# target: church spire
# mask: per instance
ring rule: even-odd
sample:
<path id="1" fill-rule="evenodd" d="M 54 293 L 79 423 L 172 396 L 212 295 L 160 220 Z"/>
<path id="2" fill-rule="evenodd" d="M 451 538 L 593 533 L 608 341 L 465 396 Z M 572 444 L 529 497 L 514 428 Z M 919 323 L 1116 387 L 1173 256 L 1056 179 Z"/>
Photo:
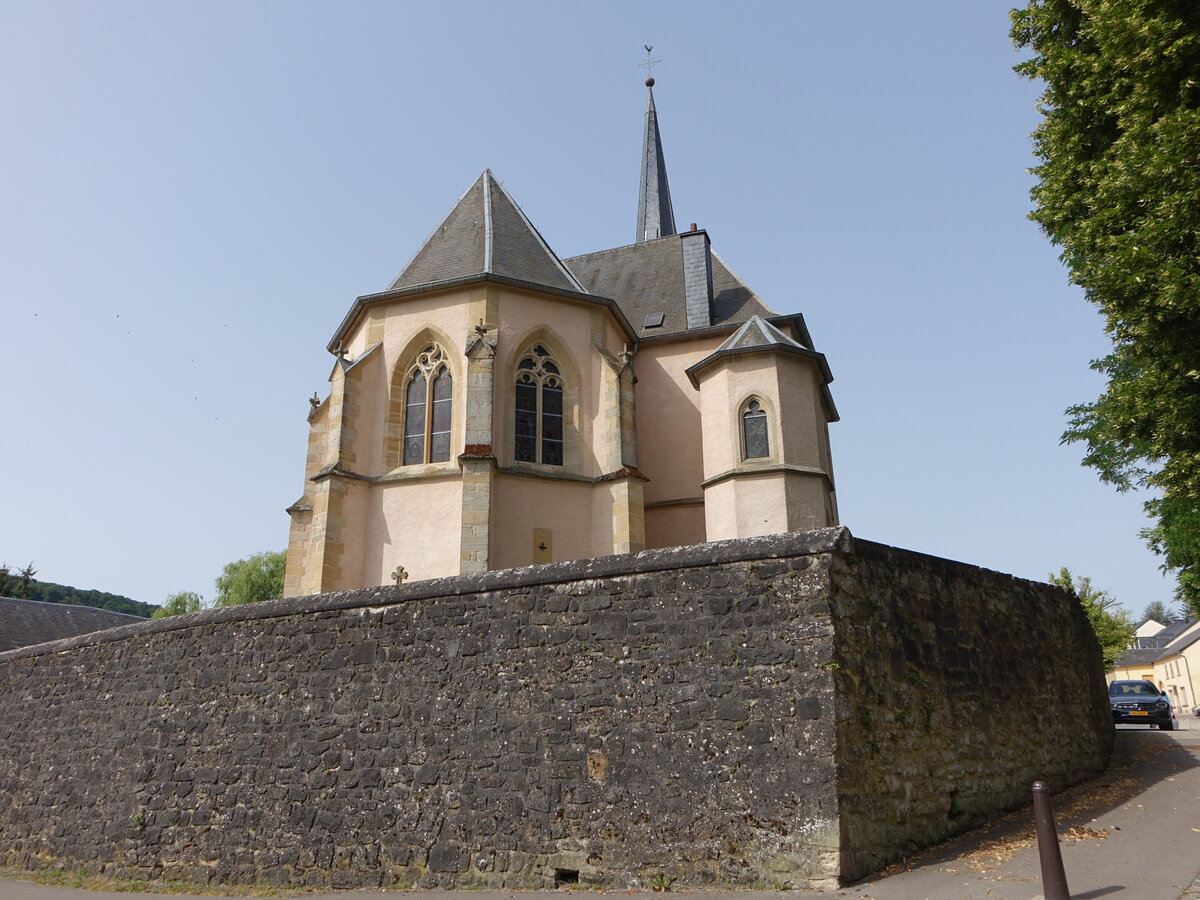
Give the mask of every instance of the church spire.
<path id="1" fill-rule="evenodd" d="M 639 195 L 637 232 L 635 242 L 643 242 L 676 233 L 673 211 L 653 94 L 654 79 L 651 75 L 644 80 L 648 90 L 648 100 L 643 148 Z M 656 61 L 650 58 L 651 47 L 647 46 L 647 69 Z"/>

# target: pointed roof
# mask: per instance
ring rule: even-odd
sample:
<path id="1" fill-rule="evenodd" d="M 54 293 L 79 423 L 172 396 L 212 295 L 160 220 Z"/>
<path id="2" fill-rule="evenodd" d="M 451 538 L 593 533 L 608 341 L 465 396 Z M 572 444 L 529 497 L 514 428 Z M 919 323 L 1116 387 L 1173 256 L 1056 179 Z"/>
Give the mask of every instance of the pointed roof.
<path id="1" fill-rule="evenodd" d="M 570 271 L 555 254 L 489 168 L 471 185 L 390 286 L 391 291 L 444 282 L 485 274 L 495 275 L 558 289 L 583 292 L 583 288 Z"/>
<path id="2" fill-rule="evenodd" d="M 798 349 L 807 349 L 765 319 L 755 315 L 743 324 L 739 329 L 717 348 L 717 352 L 729 350 L 744 350 L 754 348 L 765 348 L 780 345 Z"/>
<path id="3" fill-rule="evenodd" d="M 653 94 L 654 78 L 645 79 L 648 90 L 648 100 L 641 166 L 636 243 L 676 234 L 676 230 L 663 152 Z"/>
<path id="4" fill-rule="evenodd" d="M 828 421 L 839 421 L 839 416 L 828 385 L 834 380 L 825 356 L 793 339 L 767 320 L 755 315 L 743 324 L 713 352 L 698 362 L 687 368 L 685 372 L 694 387 L 699 387 L 699 373 L 725 358 L 766 351 L 790 353 L 813 360 L 817 365 L 821 374 L 821 392 Z"/>

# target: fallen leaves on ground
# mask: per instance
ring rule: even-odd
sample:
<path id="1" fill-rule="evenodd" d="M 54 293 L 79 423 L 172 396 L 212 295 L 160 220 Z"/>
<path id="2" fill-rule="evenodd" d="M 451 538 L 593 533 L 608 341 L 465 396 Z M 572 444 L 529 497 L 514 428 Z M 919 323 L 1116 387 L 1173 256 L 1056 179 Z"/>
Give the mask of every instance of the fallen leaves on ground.
<path id="1" fill-rule="evenodd" d="M 943 856 L 941 869 L 952 874 L 958 874 L 957 864 L 975 874 L 994 872 L 1010 861 L 1017 852 L 1034 845 L 1036 839 L 1031 809 L 1027 807 L 1008 814 L 984 827 L 990 830 L 997 828 L 1005 832 L 998 837 L 955 853 L 954 844 L 964 839 L 960 836 L 915 858 L 895 864 L 882 872 L 881 876 L 894 875 L 924 864 L 932 856 Z M 1137 795 L 1138 780 L 1127 772 L 1111 770 L 1095 780 L 1068 789 L 1054 798 L 1055 818 L 1058 823 L 1087 817 L 1103 809 L 1117 809 Z M 1102 840 L 1109 836 L 1109 830 L 1075 824 L 1060 830 L 1060 841 Z M 945 859 L 947 853 L 955 854 Z"/>

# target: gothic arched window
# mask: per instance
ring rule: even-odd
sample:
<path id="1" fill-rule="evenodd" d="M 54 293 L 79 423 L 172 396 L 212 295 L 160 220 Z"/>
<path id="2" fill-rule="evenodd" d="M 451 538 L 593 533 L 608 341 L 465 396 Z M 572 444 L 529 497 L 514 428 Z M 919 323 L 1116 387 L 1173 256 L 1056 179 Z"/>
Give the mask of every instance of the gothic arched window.
<path id="1" fill-rule="evenodd" d="M 563 466 L 563 381 L 559 367 L 543 344 L 536 344 L 518 363 L 515 390 L 515 460 Z"/>
<path id="2" fill-rule="evenodd" d="M 769 447 L 767 421 L 767 414 L 759 400 L 751 399 L 744 407 L 741 417 L 742 429 L 743 459 L 765 458 L 769 456 Z"/>
<path id="3" fill-rule="evenodd" d="M 445 352 L 438 344 L 429 344 L 418 355 L 405 378 L 404 403 L 405 401 L 403 452 L 403 465 L 449 461 L 450 445 L 452 396 L 452 379 Z"/>

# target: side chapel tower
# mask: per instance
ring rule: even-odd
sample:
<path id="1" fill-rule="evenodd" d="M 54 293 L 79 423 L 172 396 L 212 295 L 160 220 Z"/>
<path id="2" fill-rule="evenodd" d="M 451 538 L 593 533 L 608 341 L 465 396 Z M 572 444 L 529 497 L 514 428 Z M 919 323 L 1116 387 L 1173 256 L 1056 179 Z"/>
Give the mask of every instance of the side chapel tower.
<path id="1" fill-rule="evenodd" d="M 676 230 L 653 93 L 654 78 L 649 78 L 635 244 L 560 260 L 489 169 L 474 181 L 387 290 L 358 297 L 327 345 L 335 359 L 328 398 L 312 401 L 304 493 L 292 506 L 284 595 L 293 596 L 388 584 L 400 566 L 409 578 L 420 579 L 838 524 L 827 425 L 838 418 L 828 387 L 833 378 L 799 314 L 779 315 L 767 307 L 713 251 L 705 229 Z"/>

